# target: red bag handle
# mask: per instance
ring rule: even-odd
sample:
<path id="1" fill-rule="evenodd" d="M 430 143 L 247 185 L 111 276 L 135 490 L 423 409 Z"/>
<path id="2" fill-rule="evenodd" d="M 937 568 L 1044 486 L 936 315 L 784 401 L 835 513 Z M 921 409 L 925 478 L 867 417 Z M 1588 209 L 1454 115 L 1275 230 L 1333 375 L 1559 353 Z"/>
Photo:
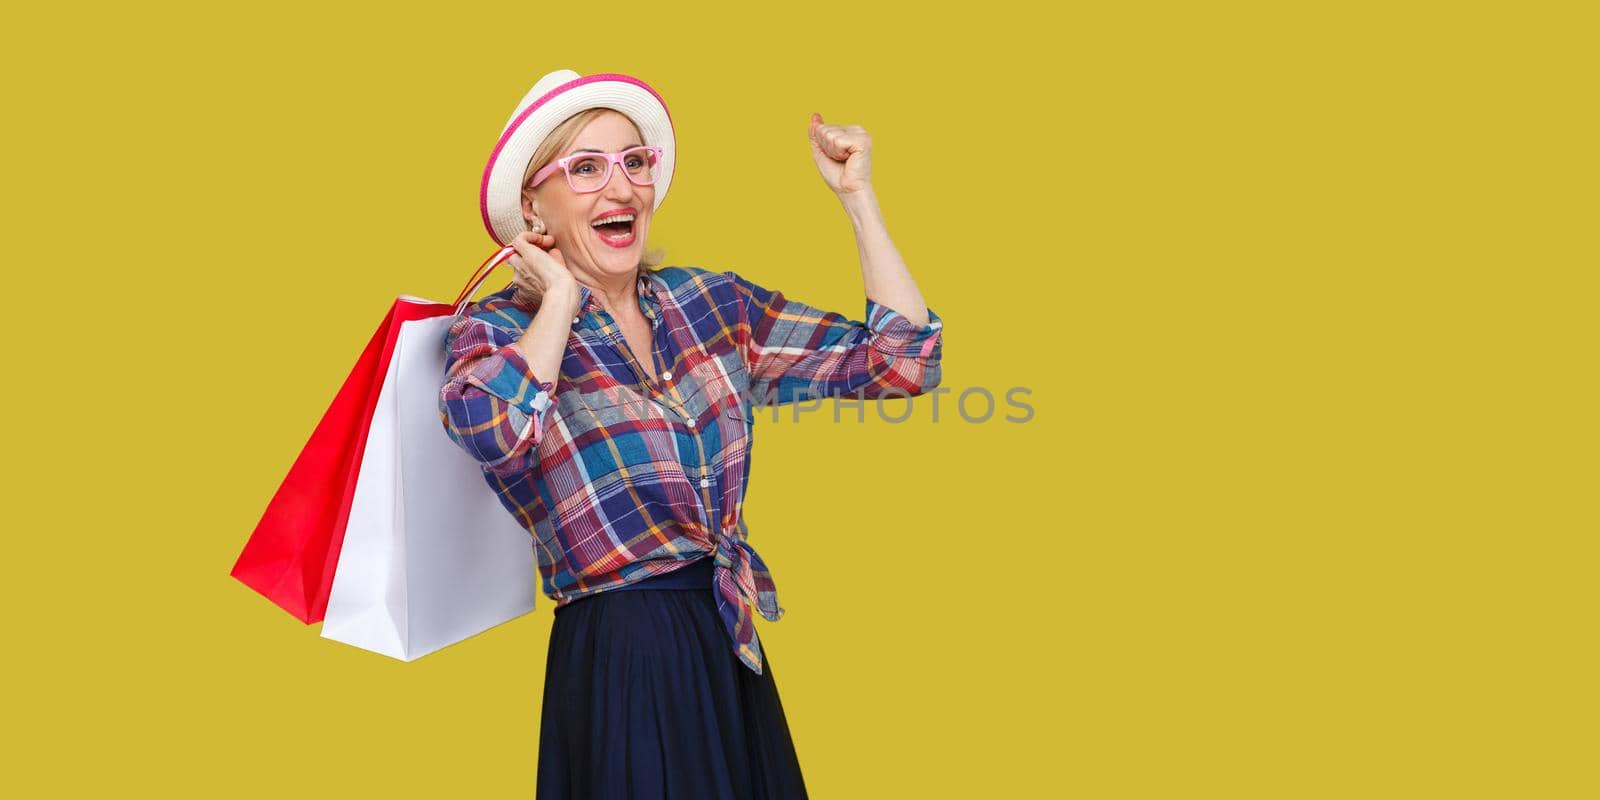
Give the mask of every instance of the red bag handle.
<path id="1" fill-rule="evenodd" d="M 510 246 L 506 246 L 492 255 L 476 269 L 471 278 L 452 304 L 454 308 L 454 315 L 459 316 L 481 285 L 492 273 L 495 267 L 502 263 L 515 253 L 515 249 Z"/>

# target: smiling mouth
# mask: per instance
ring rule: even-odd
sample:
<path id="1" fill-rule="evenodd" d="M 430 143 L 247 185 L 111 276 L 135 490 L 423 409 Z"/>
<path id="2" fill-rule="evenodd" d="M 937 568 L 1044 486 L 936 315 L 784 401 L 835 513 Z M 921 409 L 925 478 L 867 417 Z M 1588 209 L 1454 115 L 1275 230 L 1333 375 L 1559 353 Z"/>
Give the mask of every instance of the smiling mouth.
<path id="1" fill-rule="evenodd" d="M 603 225 L 591 226 L 602 243 L 614 248 L 624 248 L 632 245 L 636 237 L 635 227 L 638 222 L 637 217 L 633 221 L 609 223 Z"/>

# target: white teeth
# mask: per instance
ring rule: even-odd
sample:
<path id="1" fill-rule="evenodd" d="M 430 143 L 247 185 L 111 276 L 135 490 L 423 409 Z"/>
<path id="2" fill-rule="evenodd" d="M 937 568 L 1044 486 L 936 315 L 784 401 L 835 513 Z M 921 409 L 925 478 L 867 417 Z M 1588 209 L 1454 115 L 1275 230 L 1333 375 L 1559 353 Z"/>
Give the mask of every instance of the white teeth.
<path id="1" fill-rule="evenodd" d="M 631 214 L 615 215 L 598 220 L 592 223 L 592 226 L 597 226 L 609 223 L 623 221 L 631 222 L 636 218 Z"/>

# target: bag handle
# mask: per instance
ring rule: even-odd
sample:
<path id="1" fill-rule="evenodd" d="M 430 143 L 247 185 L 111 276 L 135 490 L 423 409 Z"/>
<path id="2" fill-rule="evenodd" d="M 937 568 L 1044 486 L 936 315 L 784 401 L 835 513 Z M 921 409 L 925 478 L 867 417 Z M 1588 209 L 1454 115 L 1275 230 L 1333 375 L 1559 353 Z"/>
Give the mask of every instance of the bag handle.
<path id="1" fill-rule="evenodd" d="M 466 286 L 457 297 L 453 304 L 454 308 L 454 316 L 460 316 L 466 306 L 470 303 L 470 299 L 498 265 L 506 260 L 516 252 L 512 246 L 506 246 L 491 256 L 477 268 Z"/>

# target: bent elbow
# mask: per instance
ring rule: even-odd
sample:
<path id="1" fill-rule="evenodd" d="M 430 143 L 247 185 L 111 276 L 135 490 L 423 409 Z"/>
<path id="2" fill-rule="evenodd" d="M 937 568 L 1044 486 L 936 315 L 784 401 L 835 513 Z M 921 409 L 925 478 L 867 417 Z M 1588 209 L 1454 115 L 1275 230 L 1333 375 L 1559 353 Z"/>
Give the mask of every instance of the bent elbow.
<path id="1" fill-rule="evenodd" d="M 931 363 L 923 365 L 922 377 L 916 394 L 926 394 L 930 393 L 939 386 L 942 380 L 942 367 L 939 361 L 935 360 Z"/>
<path id="2" fill-rule="evenodd" d="M 524 468 L 532 458 L 540 438 L 538 414 L 527 414 L 512 404 L 499 401 L 491 395 L 468 388 L 465 394 L 452 392 L 448 387 L 441 395 L 439 409 L 441 423 L 450 439 L 483 468 L 500 474 Z"/>

